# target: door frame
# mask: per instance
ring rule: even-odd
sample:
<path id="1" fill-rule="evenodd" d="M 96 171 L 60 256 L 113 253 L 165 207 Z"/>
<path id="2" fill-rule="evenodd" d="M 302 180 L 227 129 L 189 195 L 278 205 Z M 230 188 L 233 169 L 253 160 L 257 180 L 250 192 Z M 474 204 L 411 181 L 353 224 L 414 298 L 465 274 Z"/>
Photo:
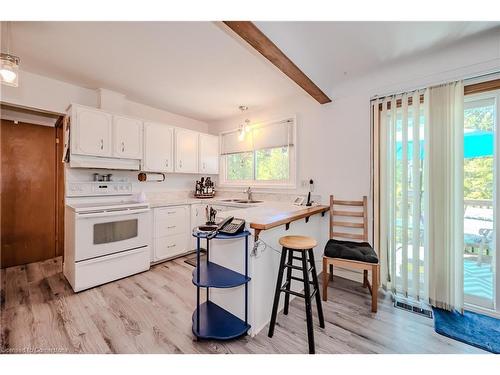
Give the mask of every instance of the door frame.
<path id="1" fill-rule="evenodd" d="M 65 169 L 63 161 L 64 153 L 64 132 L 66 127 L 69 126 L 68 120 L 68 116 L 60 116 L 55 125 L 56 135 L 55 133 L 56 141 L 56 188 L 55 210 L 56 220 L 56 232 L 55 236 L 56 240 L 56 256 L 64 256 L 64 223 L 65 201 Z"/>
<path id="2" fill-rule="evenodd" d="M 69 118 L 67 114 L 36 108 L 8 103 L 0 100 L 0 109 L 5 110 L 13 110 L 19 113 L 23 113 L 29 115 L 35 115 L 56 120 L 54 125 L 55 131 L 54 147 L 56 147 L 55 166 L 56 175 L 55 202 L 55 218 L 56 222 L 55 227 L 55 257 L 64 256 L 64 222 L 65 200 L 65 166 L 63 162 L 64 146 L 64 130 L 69 124 Z M 29 119 L 19 119 L 20 122 L 30 123 Z M 38 123 L 32 123 L 39 126 L 45 126 Z"/>
<path id="3" fill-rule="evenodd" d="M 500 235 L 497 230 L 499 227 L 497 222 L 500 217 L 500 197 L 497 195 L 500 194 L 500 105 L 500 89 L 497 88 L 484 91 L 474 92 L 464 95 L 464 102 L 469 101 L 486 98 L 494 98 L 495 102 L 494 135 L 495 135 L 494 150 L 494 161 L 493 165 L 494 171 L 493 204 L 493 229 L 495 241 L 494 260 L 495 264 L 493 289 L 493 307 L 481 306 L 482 298 L 473 296 L 465 297 L 464 293 L 464 306 L 466 310 L 473 311 L 482 314 L 489 315 L 495 317 L 500 317 L 500 288 L 498 285 L 499 277 L 498 272 L 500 269 L 500 258 L 497 253 L 500 249 Z"/>

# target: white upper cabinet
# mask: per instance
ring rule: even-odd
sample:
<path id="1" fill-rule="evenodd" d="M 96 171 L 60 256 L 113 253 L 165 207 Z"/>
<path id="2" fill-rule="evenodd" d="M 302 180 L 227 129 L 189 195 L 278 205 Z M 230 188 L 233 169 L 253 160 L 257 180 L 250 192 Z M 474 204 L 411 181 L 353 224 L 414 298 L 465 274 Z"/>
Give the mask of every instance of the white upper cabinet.
<path id="1" fill-rule="evenodd" d="M 218 174 L 219 170 L 219 137 L 207 134 L 199 134 L 199 172 L 206 174 Z"/>
<path id="2" fill-rule="evenodd" d="M 113 116 L 113 156 L 123 158 L 138 159 L 142 159 L 142 143 L 143 125 L 142 121 L 135 119 L 119 116 Z"/>
<path id="3" fill-rule="evenodd" d="M 146 122 L 144 125 L 144 154 L 142 170 L 152 172 L 174 172 L 173 154 L 174 129 L 166 125 L 162 124 Z"/>
<path id="4" fill-rule="evenodd" d="M 198 133 L 194 131 L 183 129 L 176 129 L 175 132 L 175 172 L 182 173 L 198 173 Z"/>
<path id="5" fill-rule="evenodd" d="M 73 108 L 72 131 L 71 140 L 72 152 L 76 154 L 96 156 L 111 156 L 112 152 L 111 146 L 112 140 L 112 115 L 108 113 L 95 109 L 77 106 Z"/>

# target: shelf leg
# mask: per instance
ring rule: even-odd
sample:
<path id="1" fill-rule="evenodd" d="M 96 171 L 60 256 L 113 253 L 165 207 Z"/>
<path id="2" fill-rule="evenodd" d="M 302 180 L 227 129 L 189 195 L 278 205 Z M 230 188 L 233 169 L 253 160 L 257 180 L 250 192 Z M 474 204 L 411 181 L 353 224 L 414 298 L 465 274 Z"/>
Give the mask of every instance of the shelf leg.
<path id="1" fill-rule="evenodd" d="M 206 261 L 208 264 L 209 258 L 209 245 L 210 241 L 207 237 L 206 244 Z M 209 289 L 207 286 L 206 291 L 206 301 L 209 301 Z"/>
<path id="2" fill-rule="evenodd" d="M 200 313 L 199 309 L 200 305 L 200 288 L 198 285 L 197 287 L 197 327 L 196 327 L 198 335 L 200 334 Z M 200 239 L 198 236 L 197 241 L 197 281 L 199 285 L 200 277 Z"/>
<path id="3" fill-rule="evenodd" d="M 249 282 L 245 283 L 245 324 L 248 324 L 248 283 Z M 245 236 L 245 277 L 248 277 L 248 236 Z"/>

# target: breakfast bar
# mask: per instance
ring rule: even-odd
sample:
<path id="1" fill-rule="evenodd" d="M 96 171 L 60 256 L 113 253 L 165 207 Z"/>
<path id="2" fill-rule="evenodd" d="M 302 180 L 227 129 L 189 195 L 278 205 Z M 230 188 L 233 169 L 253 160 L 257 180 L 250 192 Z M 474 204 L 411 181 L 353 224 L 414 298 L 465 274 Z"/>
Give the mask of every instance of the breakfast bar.
<path id="1" fill-rule="evenodd" d="M 231 216 L 246 220 L 246 227 L 250 231 L 249 242 L 248 275 L 251 279 L 248 288 L 248 323 L 252 326 L 248 333 L 253 337 L 270 322 L 274 291 L 282 247 L 278 243 L 280 237 L 289 234 L 299 234 L 316 238 L 319 245 L 315 250 L 315 259 L 320 261 L 323 247 L 328 235 L 328 219 L 324 214 L 329 210 L 329 206 L 318 205 L 309 207 L 299 206 L 281 202 L 266 202 L 266 204 L 244 209 L 231 211 Z M 242 238 L 236 238 L 223 241 L 218 241 L 213 243 L 210 250 L 211 261 L 237 272 L 243 273 L 244 257 Z M 241 319 L 245 319 L 245 309 L 241 303 L 245 293 L 244 286 L 230 289 L 219 289 L 211 291 L 211 300 L 232 314 Z M 292 289 L 301 290 L 301 284 L 293 280 Z M 284 306 L 281 302 L 279 309 Z M 321 268 L 317 263 L 317 270 Z"/>

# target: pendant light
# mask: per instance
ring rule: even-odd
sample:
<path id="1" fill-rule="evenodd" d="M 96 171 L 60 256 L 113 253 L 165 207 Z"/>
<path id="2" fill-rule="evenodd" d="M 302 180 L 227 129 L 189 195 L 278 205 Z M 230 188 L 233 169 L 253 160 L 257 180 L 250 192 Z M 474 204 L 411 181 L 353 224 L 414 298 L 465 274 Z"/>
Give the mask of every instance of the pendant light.
<path id="1" fill-rule="evenodd" d="M 9 86 L 18 87 L 19 69 L 20 58 L 11 54 L 10 51 L 10 22 L 6 22 L 6 52 L 0 52 L 0 81 L 1 83 Z"/>
<path id="2" fill-rule="evenodd" d="M 245 139 L 245 134 L 250 131 L 250 127 L 249 126 L 250 120 L 245 118 L 244 123 L 240 124 L 239 129 L 239 133 L 238 138 L 241 142 L 242 141 Z M 243 113 L 247 110 L 248 110 L 248 107 L 246 106 L 239 106 L 240 111 Z"/>

